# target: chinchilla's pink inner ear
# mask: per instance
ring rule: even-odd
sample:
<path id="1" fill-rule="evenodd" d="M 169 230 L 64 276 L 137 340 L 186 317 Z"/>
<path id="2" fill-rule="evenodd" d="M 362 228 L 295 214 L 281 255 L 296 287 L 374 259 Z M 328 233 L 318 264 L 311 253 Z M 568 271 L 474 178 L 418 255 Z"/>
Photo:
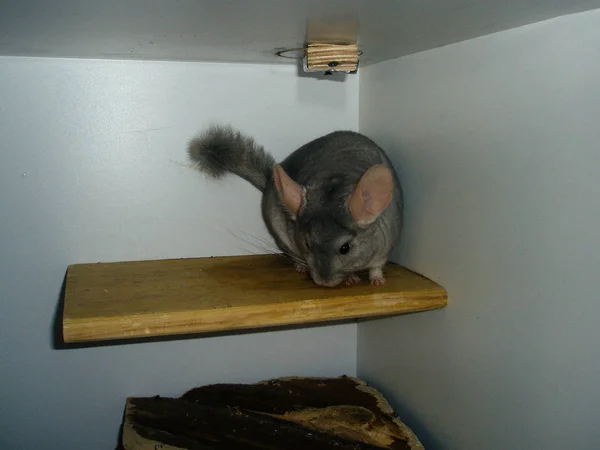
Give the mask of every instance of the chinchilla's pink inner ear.
<path id="1" fill-rule="evenodd" d="M 278 164 L 274 165 L 274 179 L 276 188 L 283 203 L 295 219 L 301 206 L 303 197 L 303 188 L 288 176 L 284 169 Z"/>
<path id="2" fill-rule="evenodd" d="M 379 215 L 387 206 L 392 199 L 393 189 L 393 179 L 391 171 L 383 165 L 378 164 L 371 167 L 363 174 L 351 195 L 350 195 L 348 204 L 351 215 L 359 226 L 363 227 L 368 225 L 375 221 Z"/>

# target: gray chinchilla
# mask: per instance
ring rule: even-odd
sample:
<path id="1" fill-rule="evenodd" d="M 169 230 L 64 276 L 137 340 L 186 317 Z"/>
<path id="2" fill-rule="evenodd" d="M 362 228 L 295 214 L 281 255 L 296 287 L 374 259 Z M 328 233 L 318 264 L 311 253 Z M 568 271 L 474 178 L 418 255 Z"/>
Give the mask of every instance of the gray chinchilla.
<path id="1" fill-rule="evenodd" d="M 295 261 L 296 270 L 310 273 L 314 282 L 320 286 L 333 287 L 344 281 L 349 285 L 361 281 L 355 273 L 368 269 L 371 284 L 378 286 L 385 283 L 382 269 L 399 238 L 402 224 L 402 196 L 400 184 L 391 162 L 381 148 L 368 138 L 356 132 L 336 131 L 316 139 L 300 147 L 279 164 L 252 139 L 228 127 L 213 126 L 189 142 L 188 155 L 203 172 L 218 179 L 228 173 L 233 173 L 247 180 L 262 192 L 262 211 L 266 226 L 280 249 Z"/>

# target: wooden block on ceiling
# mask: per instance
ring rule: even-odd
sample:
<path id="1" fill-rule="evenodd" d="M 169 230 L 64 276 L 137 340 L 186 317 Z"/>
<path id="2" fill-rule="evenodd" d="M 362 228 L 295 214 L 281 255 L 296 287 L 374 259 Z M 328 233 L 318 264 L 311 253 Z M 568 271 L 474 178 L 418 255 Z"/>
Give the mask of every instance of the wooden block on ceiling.
<path id="1" fill-rule="evenodd" d="M 358 48 L 356 44 L 346 44 L 342 45 L 313 43 L 308 45 L 306 52 L 307 63 L 306 66 L 309 71 L 330 71 L 351 72 L 358 70 L 359 56 Z"/>
<path id="2" fill-rule="evenodd" d="M 447 292 L 433 281 L 390 262 L 385 268 L 386 284 L 382 287 L 372 287 L 366 279 L 357 285 L 332 288 L 317 287 L 307 276 L 298 273 L 278 255 L 251 255 L 243 256 L 80 264 L 69 266 L 66 281 L 63 318 L 63 338 L 66 343 L 71 343 L 235 330 L 391 315 L 441 308 L 447 305 Z"/>

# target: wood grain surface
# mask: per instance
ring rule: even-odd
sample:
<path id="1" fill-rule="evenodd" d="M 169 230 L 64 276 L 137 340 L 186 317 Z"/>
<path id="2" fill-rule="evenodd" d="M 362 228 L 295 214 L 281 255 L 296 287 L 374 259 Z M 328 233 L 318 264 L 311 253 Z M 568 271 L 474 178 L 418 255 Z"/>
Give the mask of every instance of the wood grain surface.
<path id="1" fill-rule="evenodd" d="M 313 43 L 315 44 L 309 44 L 306 50 L 307 62 L 307 68 L 312 71 L 326 71 L 330 70 L 343 71 L 354 71 L 358 69 L 359 56 L 358 49 L 355 44 L 341 45 Z"/>
<path id="2" fill-rule="evenodd" d="M 250 255 L 242 256 L 103 263 L 70 265 L 67 272 L 63 317 L 63 338 L 67 343 L 234 330 L 396 314 L 441 308 L 447 305 L 447 293 L 442 287 L 422 276 L 392 263 L 385 267 L 386 284 L 382 287 L 372 287 L 364 275 L 361 284 L 328 288 L 316 286 L 307 276 L 295 272 L 290 264 L 277 255 Z"/>

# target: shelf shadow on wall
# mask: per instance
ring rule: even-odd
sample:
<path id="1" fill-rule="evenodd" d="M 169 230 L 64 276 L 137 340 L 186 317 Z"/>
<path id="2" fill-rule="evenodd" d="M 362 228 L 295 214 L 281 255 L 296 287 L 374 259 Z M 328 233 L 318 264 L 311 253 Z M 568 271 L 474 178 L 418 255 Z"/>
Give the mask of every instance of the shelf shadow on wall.
<path id="1" fill-rule="evenodd" d="M 57 300 L 57 303 L 51 329 L 51 345 L 54 350 L 63 349 L 65 345 L 63 337 L 63 321 L 64 303 L 66 287 L 66 282 L 67 276 L 65 271 L 62 283 L 59 296 Z"/>

